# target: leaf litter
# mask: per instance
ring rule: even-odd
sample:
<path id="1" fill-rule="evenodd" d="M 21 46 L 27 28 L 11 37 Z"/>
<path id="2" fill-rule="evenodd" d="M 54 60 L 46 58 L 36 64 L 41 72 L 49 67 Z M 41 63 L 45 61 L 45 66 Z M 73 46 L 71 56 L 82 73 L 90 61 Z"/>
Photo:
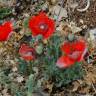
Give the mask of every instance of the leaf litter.
<path id="1" fill-rule="evenodd" d="M 64 4 L 68 7 L 58 5 L 56 2 L 57 5 L 53 6 L 51 3 L 52 9 L 52 13 L 49 9 L 49 13 L 51 13 L 55 19 L 54 15 L 55 16 L 56 16 L 60 15 L 58 19 L 58 20 L 60 24 L 57 29 L 57 30 L 61 32 L 62 31 L 65 36 L 66 31 L 67 33 L 66 27 L 62 27 L 65 23 L 62 22 L 67 22 L 67 27 L 68 31 L 71 30 L 72 30 L 73 34 L 75 32 L 81 36 L 83 34 L 83 38 L 87 33 L 88 35 L 87 39 L 88 41 L 88 45 L 92 44 L 91 45 L 91 48 L 89 50 L 91 56 L 93 56 L 92 60 L 93 61 L 88 64 L 88 63 L 85 59 L 85 65 L 84 63 L 83 67 L 86 72 L 86 76 L 83 79 L 74 81 L 65 88 L 66 87 L 61 88 L 61 90 L 56 90 L 58 91 L 54 93 L 54 91 L 52 94 L 53 86 L 54 82 L 50 84 L 50 83 L 48 80 L 45 88 L 49 90 L 49 95 L 44 95 L 46 93 L 40 92 L 40 94 L 42 93 L 43 95 L 37 95 L 38 91 L 36 94 L 34 92 L 33 96 L 72 96 L 84 96 L 82 95 L 91 96 L 91 95 L 94 96 L 96 95 L 96 48 L 95 44 L 96 38 L 96 17 L 95 18 L 96 10 L 96 1 L 94 0 L 92 0 L 89 7 L 84 13 L 78 12 L 74 9 L 79 5 L 75 2 L 75 3 L 73 2 L 73 5 L 68 5 Z M 28 17 L 29 17 L 30 13 L 31 15 L 37 12 L 41 9 L 39 9 L 35 11 L 36 6 L 39 5 L 37 0 L 32 0 L 35 1 L 30 4 L 30 0 L 24 0 L 24 2 L 21 0 L 16 3 L 15 0 L 12 1 L 14 2 L 10 2 L 12 0 L 8 0 L 9 2 L 5 1 L 1 0 L 0 7 L 6 7 L 11 5 L 14 11 L 13 16 L 8 17 L 4 18 L 4 20 L 11 19 L 17 17 L 16 19 L 17 22 L 15 31 L 13 34 L 13 35 L 9 41 L 2 43 L 0 43 L 0 71 L 5 65 L 7 69 L 8 68 L 12 68 L 11 69 L 13 73 L 11 75 L 14 77 L 16 74 L 16 82 L 23 84 L 23 88 L 24 86 L 25 85 L 21 82 L 25 82 L 27 77 L 24 78 L 18 74 L 17 65 L 17 61 L 16 56 L 17 52 L 17 46 L 20 46 L 20 44 L 24 35 L 25 30 L 22 25 L 23 23 L 23 18 Z M 6 87 L 4 88 L 0 83 L 0 96 L 12 96 Z M 38 69 L 34 68 L 34 69 L 36 72 L 37 75 L 38 73 Z M 56 0 L 49 0 L 45 2 L 51 2 Z M 61 13 L 59 14 L 59 11 L 61 7 Z M 70 3 L 70 0 L 68 0 L 67 3 Z M 70 30 L 68 26 L 72 27 L 71 28 Z M 22 9 L 23 11 L 21 15 L 21 13 Z M 81 2 L 82 5 L 82 0 L 80 0 Z M 16 50 L 14 50 L 14 46 L 15 48 Z M 83 33 L 81 32 L 84 32 L 84 35 Z M 16 7 L 19 6 L 21 7 Z M 88 61 L 88 56 L 87 59 Z M 35 4 L 33 3 L 35 2 Z M 31 13 L 30 11 L 31 9 Z M 27 11 L 24 11 L 25 10 Z M 71 11 L 72 10 L 74 11 Z M 14 80 L 13 81 L 14 83 Z M 51 94 L 53 95 L 50 95 Z"/>

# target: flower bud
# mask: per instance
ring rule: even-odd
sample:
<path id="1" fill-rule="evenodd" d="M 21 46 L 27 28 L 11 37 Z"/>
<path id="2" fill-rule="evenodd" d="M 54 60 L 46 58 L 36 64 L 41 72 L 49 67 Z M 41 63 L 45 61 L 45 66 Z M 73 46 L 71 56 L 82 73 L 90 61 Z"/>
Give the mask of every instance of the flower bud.
<path id="1" fill-rule="evenodd" d="M 37 48 L 35 49 L 37 53 L 38 54 L 40 54 L 38 55 L 42 54 L 43 50 L 43 45 L 41 44 L 35 47 Z"/>

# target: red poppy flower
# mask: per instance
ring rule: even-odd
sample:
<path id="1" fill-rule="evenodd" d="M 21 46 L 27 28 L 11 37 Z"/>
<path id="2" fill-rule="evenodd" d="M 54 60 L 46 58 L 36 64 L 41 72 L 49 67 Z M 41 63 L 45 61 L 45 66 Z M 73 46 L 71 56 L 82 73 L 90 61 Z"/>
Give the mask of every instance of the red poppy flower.
<path id="1" fill-rule="evenodd" d="M 12 25 L 12 23 L 10 22 L 5 22 L 4 24 L 0 25 L 0 41 L 6 41 L 10 36 L 13 30 Z"/>
<path id="2" fill-rule="evenodd" d="M 42 35 L 44 39 L 46 39 L 50 37 L 53 33 L 55 30 L 55 25 L 54 21 L 47 16 L 46 15 L 45 13 L 41 12 L 40 11 L 39 15 L 32 17 L 31 18 L 29 22 L 29 28 L 31 29 L 33 37 L 34 36 Z"/>
<path id="3" fill-rule="evenodd" d="M 22 44 L 19 50 L 19 53 L 22 58 L 26 60 L 30 60 L 28 61 L 33 60 L 35 59 L 34 50 L 34 49 L 25 44 Z"/>
<path id="4" fill-rule="evenodd" d="M 62 52 L 66 53 L 65 54 L 65 56 L 60 57 L 57 62 L 56 65 L 60 67 L 60 69 L 62 65 L 62 68 L 68 67 L 76 63 L 77 62 L 78 62 L 82 61 L 85 54 L 86 54 L 87 50 L 86 44 L 84 40 L 79 40 L 72 42 L 67 42 L 69 41 L 65 42 L 64 43 L 61 47 Z"/>

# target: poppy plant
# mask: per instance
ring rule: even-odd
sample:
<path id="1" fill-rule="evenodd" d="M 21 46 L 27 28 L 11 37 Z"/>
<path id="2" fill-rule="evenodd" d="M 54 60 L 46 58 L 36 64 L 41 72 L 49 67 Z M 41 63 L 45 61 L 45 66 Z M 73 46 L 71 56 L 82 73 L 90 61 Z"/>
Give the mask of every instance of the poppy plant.
<path id="1" fill-rule="evenodd" d="M 8 40 L 8 39 L 10 36 L 13 30 L 12 25 L 12 23 L 10 22 L 5 22 L 4 24 L 0 25 L 0 41 L 4 41 Z"/>
<path id="2" fill-rule="evenodd" d="M 33 37 L 34 36 L 42 35 L 44 39 L 48 39 L 53 33 L 55 30 L 55 25 L 54 20 L 51 19 L 47 16 L 46 15 L 44 12 L 40 12 L 39 15 L 31 17 L 31 19 L 29 21 L 29 28 L 31 29 Z"/>
<path id="3" fill-rule="evenodd" d="M 26 44 L 22 44 L 19 50 L 19 53 L 22 58 L 28 61 L 36 59 L 35 58 L 34 51 L 35 50 Z"/>
<path id="4" fill-rule="evenodd" d="M 84 40 L 75 40 L 77 41 L 70 42 L 68 41 L 64 42 L 61 46 L 61 50 L 64 54 L 64 56 L 62 56 L 58 59 L 56 64 L 59 68 L 63 68 L 70 67 L 70 66 L 75 64 L 77 62 L 81 62 L 82 61 L 85 54 L 86 54 L 87 50 L 86 44 Z"/>

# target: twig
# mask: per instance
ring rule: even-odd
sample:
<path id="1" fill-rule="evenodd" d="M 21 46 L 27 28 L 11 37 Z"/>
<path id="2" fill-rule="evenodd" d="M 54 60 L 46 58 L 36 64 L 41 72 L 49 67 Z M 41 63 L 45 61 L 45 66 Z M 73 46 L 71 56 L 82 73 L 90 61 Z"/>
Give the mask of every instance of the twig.
<path id="1" fill-rule="evenodd" d="M 81 9 L 77 9 L 77 11 L 82 12 L 86 11 L 89 7 L 90 5 L 90 0 L 87 0 L 87 6 L 85 8 Z"/>
<path id="2" fill-rule="evenodd" d="M 92 86 L 96 94 L 96 89 L 93 84 L 92 82 Z"/>

